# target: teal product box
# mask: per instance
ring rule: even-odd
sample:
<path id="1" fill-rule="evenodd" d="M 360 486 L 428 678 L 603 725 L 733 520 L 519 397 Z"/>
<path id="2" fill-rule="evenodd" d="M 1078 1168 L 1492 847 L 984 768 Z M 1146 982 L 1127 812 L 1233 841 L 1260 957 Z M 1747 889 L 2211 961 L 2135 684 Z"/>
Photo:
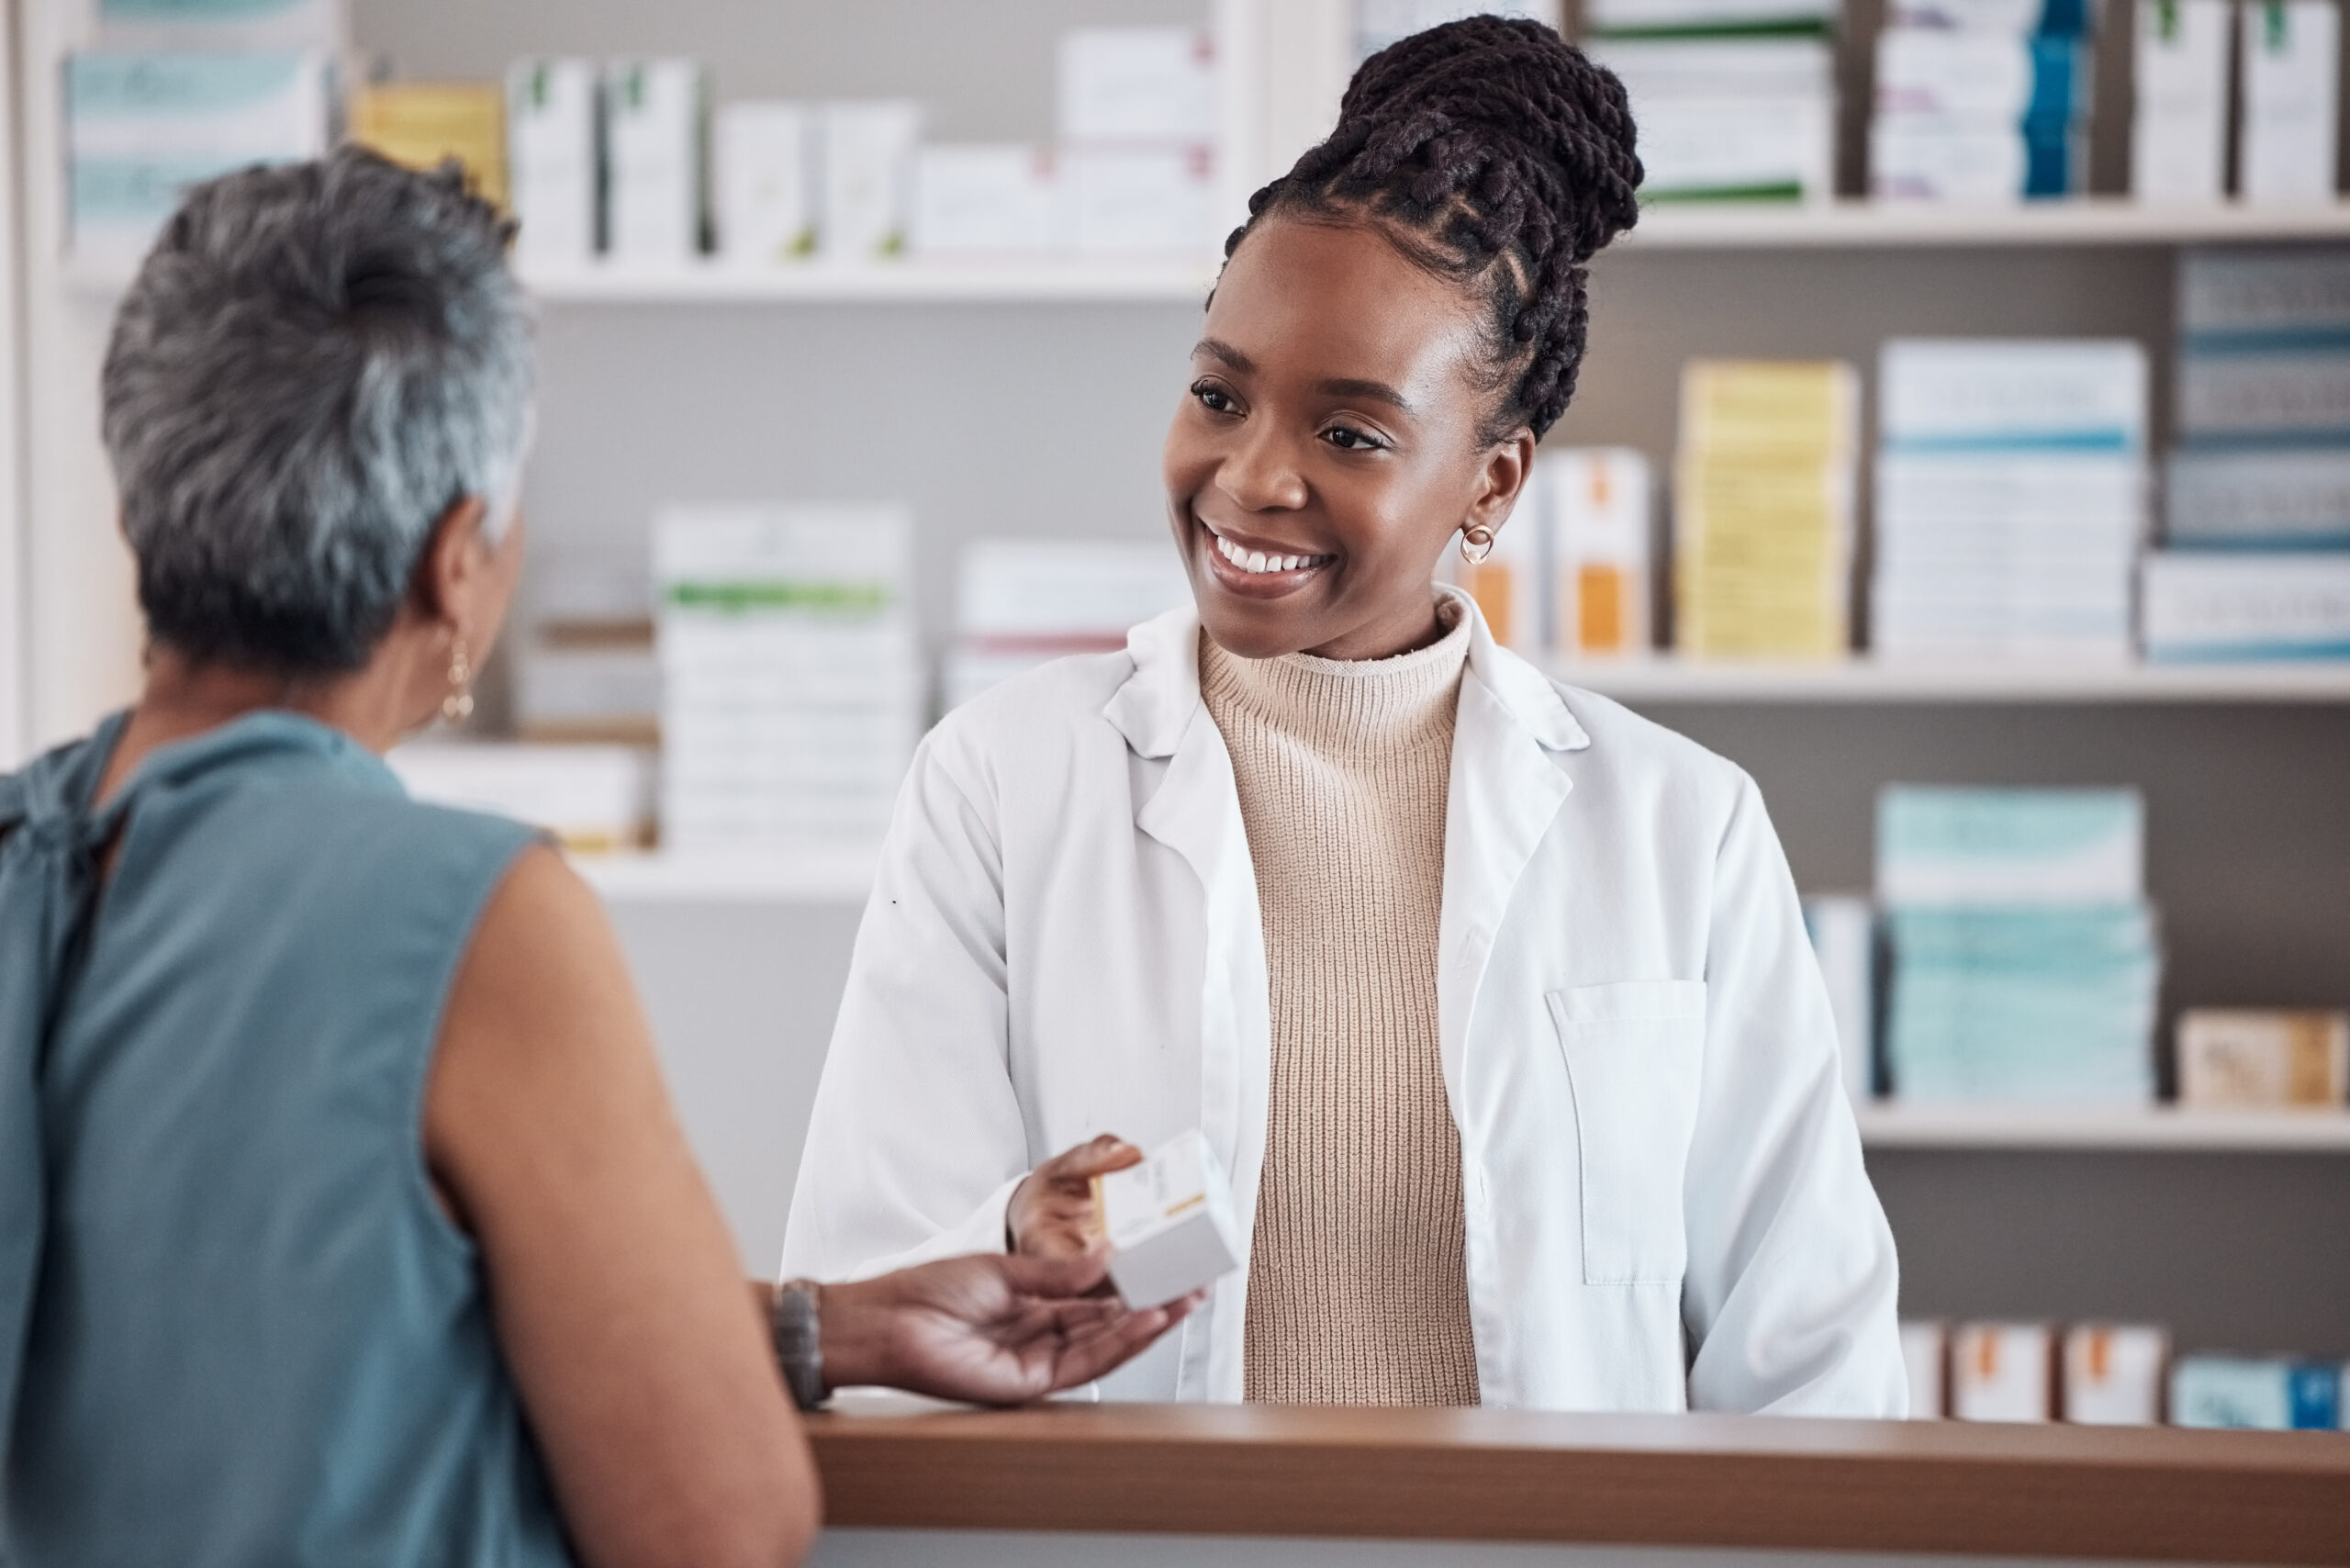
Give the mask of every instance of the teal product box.
<path id="1" fill-rule="evenodd" d="M 167 50 L 184 49 L 216 50 L 336 51 L 349 42 L 349 13 L 343 0 L 86 0 L 95 13 L 95 37 L 104 47 L 113 50 Z"/>
<path id="2" fill-rule="evenodd" d="M 78 261 L 125 265 L 140 259 L 191 185 L 252 165 L 296 162 L 322 155 L 328 147 L 330 68 L 325 56 L 314 53 L 104 52 L 73 53 L 64 62 L 70 253 Z"/>
<path id="3" fill-rule="evenodd" d="M 2165 538 L 2172 546 L 2199 550 L 2287 552 L 2350 549 L 2350 446 L 2283 449 L 2188 446 L 2173 450 L 2165 460 L 2164 486 Z"/>
<path id="4" fill-rule="evenodd" d="M 2144 807 L 2137 790 L 2125 789 L 2008 789 L 1893 785 L 1880 792 L 1877 812 L 1876 896 L 1887 908 L 1954 907 L 2121 906 L 2136 902 L 2143 891 Z"/>
<path id="5" fill-rule="evenodd" d="M 2094 7 L 2090 0 L 1893 0 L 1887 9 L 1887 22 L 1894 26 L 2002 34 L 2011 37 L 2088 38 L 2094 29 Z"/>
<path id="6" fill-rule="evenodd" d="M 2173 1424 L 2185 1427 L 2265 1429 L 2340 1429 L 2343 1424 L 2342 1388 L 2346 1369 L 2336 1363 L 2275 1359 L 2202 1355 L 2185 1358 L 2176 1363 L 2172 1375 L 2170 1408 Z"/>

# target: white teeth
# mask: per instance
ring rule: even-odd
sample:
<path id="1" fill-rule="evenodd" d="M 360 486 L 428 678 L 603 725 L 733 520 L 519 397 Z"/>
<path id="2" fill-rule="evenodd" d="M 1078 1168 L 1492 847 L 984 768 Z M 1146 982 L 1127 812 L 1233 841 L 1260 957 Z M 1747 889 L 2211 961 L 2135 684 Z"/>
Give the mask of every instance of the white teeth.
<path id="1" fill-rule="evenodd" d="M 1254 576 L 1298 570 L 1315 564 L 1321 557 L 1307 555 L 1279 555 L 1244 549 L 1221 536 L 1211 533 L 1218 553 L 1238 568 Z"/>

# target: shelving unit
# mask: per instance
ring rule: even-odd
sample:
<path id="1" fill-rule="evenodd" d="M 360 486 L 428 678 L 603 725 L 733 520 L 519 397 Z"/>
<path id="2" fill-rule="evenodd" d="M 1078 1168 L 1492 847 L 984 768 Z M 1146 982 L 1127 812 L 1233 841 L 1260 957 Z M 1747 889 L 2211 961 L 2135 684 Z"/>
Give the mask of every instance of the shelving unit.
<path id="1" fill-rule="evenodd" d="M 1872 1148 L 1931 1149 L 2030 1149 L 2052 1151 L 2322 1152 L 2350 1153 L 2350 1112 L 2240 1113 L 2188 1110 L 2171 1106 L 2078 1109 L 2022 1106 L 1917 1106 L 1878 1102 L 1855 1108 L 1863 1143 Z"/>
<path id="2" fill-rule="evenodd" d="M 2297 664 L 2083 666 L 1887 664 L 1866 658 L 1820 664 L 1700 662 L 1659 655 L 1654 659 L 1553 664 L 1550 673 L 1565 683 L 1624 700 L 1790 703 L 2193 704 L 2328 704 L 2350 702 L 2350 662 Z"/>

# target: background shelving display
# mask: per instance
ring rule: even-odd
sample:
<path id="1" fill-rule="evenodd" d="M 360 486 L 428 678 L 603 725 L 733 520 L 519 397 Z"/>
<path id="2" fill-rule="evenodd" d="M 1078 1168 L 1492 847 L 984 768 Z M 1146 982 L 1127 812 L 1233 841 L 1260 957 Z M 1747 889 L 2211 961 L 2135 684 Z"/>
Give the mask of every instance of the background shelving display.
<path id="1" fill-rule="evenodd" d="M 2213 704 L 2335 704 L 2350 702 L 2350 663 L 2175 666 L 1952 665 L 1886 663 L 1864 658 L 1818 664 L 1689 660 L 1667 656 L 1616 662 L 1554 662 L 1550 670 L 1560 680 L 1629 702 L 1751 701 L 1779 703 Z"/>

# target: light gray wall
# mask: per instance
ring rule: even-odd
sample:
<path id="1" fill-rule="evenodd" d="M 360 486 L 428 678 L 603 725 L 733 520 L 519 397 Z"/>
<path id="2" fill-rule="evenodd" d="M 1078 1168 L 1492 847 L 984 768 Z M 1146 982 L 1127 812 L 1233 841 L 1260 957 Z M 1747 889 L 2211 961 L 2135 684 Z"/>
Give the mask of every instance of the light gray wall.
<path id="1" fill-rule="evenodd" d="M 539 580 L 571 568 L 642 573 L 645 521 L 661 500 L 886 496 L 911 500 L 921 529 L 923 618 L 934 641 L 945 633 L 955 546 L 979 533 L 1150 535 L 1162 526 L 1156 457 L 1197 314 L 1161 306 L 561 307 L 545 315 L 543 431 L 528 495 Z M 2150 881 L 2165 910 L 2171 1002 L 2350 1003 L 2350 719 L 2338 709 L 1657 706 L 1652 711 L 1756 773 L 1807 886 L 1866 885 L 1871 795 L 1886 779 L 2138 783 L 2151 801 Z M 1905 1252 L 1908 1308 L 1920 1313 L 2151 1316 L 2177 1324 L 2187 1343 L 2350 1352 L 2350 1159 L 2320 1156 L 1900 1154 L 1872 1159 Z M 1626 442 L 1667 457 L 1680 364 L 1694 354 L 1848 355 L 1872 372 L 1878 342 L 1894 333 L 2123 333 L 2168 356 L 2172 252 L 2129 248 L 1693 253 L 1627 252 L 1603 258 L 1595 274 L 1592 358 L 1559 440 Z M 1199 19 L 1200 0 L 873 0 L 822 6 L 777 0 L 356 0 L 356 35 L 410 75 L 492 75 L 518 53 L 692 51 L 712 62 L 720 95 L 912 94 L 928 100 L 944 136 L 1041 138 L 1050 132 L 1051 39 L 1069 22 Z M 662 1030 L 685 1112 L 755 1268 L 772 1261 L 815 1070 L 845 962 L 851 913 L 656 908 L 626 912 L 622 930 Z M 2108 92 L 2097 133 L 2100 184 L 2112 185 L 2123 101 Z M 2167 375 L 2157 374 L 2157 428 L 2167 420 Z"/>

